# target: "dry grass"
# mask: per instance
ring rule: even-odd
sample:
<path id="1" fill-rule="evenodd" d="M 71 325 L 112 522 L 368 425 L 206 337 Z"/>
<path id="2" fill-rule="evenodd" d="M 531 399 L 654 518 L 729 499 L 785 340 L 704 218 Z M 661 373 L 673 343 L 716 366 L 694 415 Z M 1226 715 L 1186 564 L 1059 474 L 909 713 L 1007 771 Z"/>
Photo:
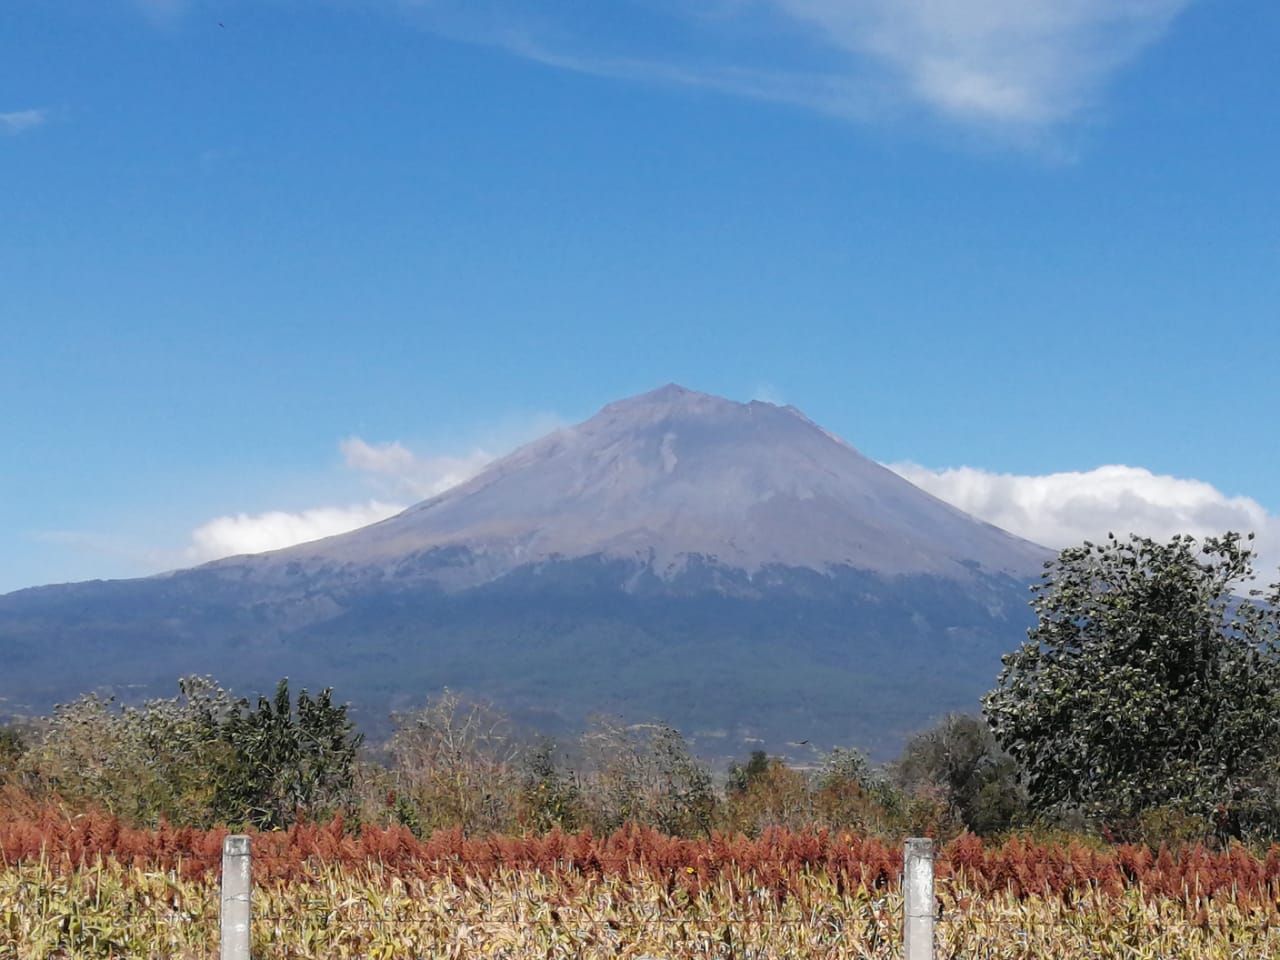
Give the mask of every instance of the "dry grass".
<path id="1" fill-rule="evenodd" d="M 255 958 L 639 958 L 891 958 L 901 951 L 900 852 L 876 841 L 818 833 L 771 833 L 760 839 L 676 840 L 640 829 L 600 838 L 588 834 L 470 840 L 448 832 L 421 843 L 399 830 L 346 834 L 338 824 L 255 836 L 254 953 Z M 1126 958 L 1130 960 L 1218 960 L 1280 956 L 1280 856 L 1190 848 L 1178 854 L 1130 847 L 1098 848 L 1078 844 L 1038 845 L 1019 840 L 989 846 L 967 836 L 945 848 L 939 863 L 939 958 Z M 219 832 L 128 831 L 106 818 L 70 818 L 46 811 L 36 818 L 0 817 L 0 958 L 211 958 L 217 956 Z"/>

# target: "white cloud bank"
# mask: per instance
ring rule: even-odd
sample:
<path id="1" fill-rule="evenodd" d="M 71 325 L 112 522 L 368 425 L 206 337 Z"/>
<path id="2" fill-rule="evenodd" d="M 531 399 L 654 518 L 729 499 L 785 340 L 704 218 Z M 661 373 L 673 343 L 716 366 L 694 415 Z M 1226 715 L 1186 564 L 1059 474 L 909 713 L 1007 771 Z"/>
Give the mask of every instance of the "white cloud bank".
<path id="1" fill-rule="evenodd" d="M 1020 536 L 1055 549 L 1105 537 L 1109 531 L 1123 537 L 1132 532 L 1165 541 L 1177 533 L 1202 537 L 1230 530 L 1255 533 L 1259 580 L 1273 582 L 1280 559 L 1280 519 L 1252 498 L 1225 494 L 1207 482 L 1158 474 L 1139 467 L 1116 465 L 1039 476 L 995 473 L 972 467 L 933 469 L 907 462 L 886 465 L 905 479 L 958 508 Z M 337 444 L 345 468 L 363 477 L 373 495 L 361 502 L 296 511 L 241 512 L 214 518 L 194 529 L 182 559 L 188 563 L 272 550 L 343 533 L 388 518 L 413 503 L 441 494 L 476 475 L 501 454 L 565 424 L 558 416 L 542 414 L 511 419 L 484 433 L 482 442 L 461 445 L 466 452 L 422 454 L 397 441 L 372 442 L 353 435 Z M 775 391 L 766 385 L 756 392 L 776 400 Z"/>
<path id="2" fill-rule="evenodd" d="M 235 555 L 264 552 L 347 532 L 389 517 L 404 509 L 403 505 L 375 501 L 344 507 L 323 507 L 294 513 L 273 511 L 257 514 L 238 514 L 220 517 L 202 525 L 193 531 L 187 557 L 190 562 L 203 562 Z"/>
<path id="3" fill-rule="evenodd" d="M 575 17 L 568 5 L 557 17 L 554 4 L 534 8 L 511 0 L 396 0 L 396 6 L 437 32 L 495 45 L 553 67 L 634 80 L 715 88 L 740 96 L 790 103 L 859 120 L 872 119 L 907 104 L 918 104 L 934 115 L 968 127 L 1022 136 L 1071 120 L 1092 105 L 1110 77 L 1158 39 L 1192 0 L 749 0 L 723 0 L 708 4 L 685 4 L 662 0 L 635 0 L 646 17 L 664 20 L 682 41 L 647 50 L 615 20 L 615 32 L 591 31 L 592 18 Z"/>
<path id="4" fill-rule="evenodd" d="M 1165 541 L 1176 534 L 1219 535 L 1229 530 L 1256 534 L 1259 579 L 1270 583 L 1280 560 L 1280 519 L 1250 497 L 1228 496 L 1206 482 L 1155 474 L 1143 468 L 1119 465 L 1103 466 L 1089 471 L 1033 476 L 991 473 L 969 467 L 935 470 L 909 463 L 888 464 L 892 470 L 933 495 L 969 513 L 1027 539 L 1056 549 L 1088 540 L 1100 541 L 1110 531 L 1121 537 L 1134 533 Z"/>
<path id="5" fill-rule="evenodd" d="M 0 132 L 9 135 L 17 135 L 43 125 L 48 119 L 48 111 L 41 109 L 28 109 L 19 111 L 0 113 Z"/>

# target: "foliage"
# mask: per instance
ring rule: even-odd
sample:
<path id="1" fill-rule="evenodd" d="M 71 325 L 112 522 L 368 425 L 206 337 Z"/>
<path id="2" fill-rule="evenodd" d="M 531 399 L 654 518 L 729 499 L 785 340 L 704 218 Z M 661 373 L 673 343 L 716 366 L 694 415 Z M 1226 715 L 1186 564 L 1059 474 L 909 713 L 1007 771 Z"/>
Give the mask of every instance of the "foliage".
<path id="1" fill-rule="evenodd" d="M 913 796 L 936 795 L 943 802 L 951 821 L 979 835 L 990 835 L 1018 825 L 1025 817 L 1027 800 L 1024 786 L 1020 783 L 1016 765 L 1011 757 L 1000 749 L 988 725 L 980 718 L 967 715 L 950 715 L 932 729 L 917 735 L 908 742 L 894 768 L 894 779 L 906 793 Z"/>
<path id="2" fill-rule="evenodd" d="M 215 797 L 228 769 L 232 751 L 219 731 L 232 709 L 231 697 L 208 678 L 190 677 L 180 680 L 178 697 L 148 701 L 139 707 L 115 705 L 114 700 L 91 694 L 57 708 L 39 740 L 23 757 L 19 766 L 45 792 L 58 794 L 66 800 L 97 805 L 132 822 L 155 824 L 162 818 L 208 826 L 214 819 Z"/>
<path id="3" fill-rule="evenodd" d="M 1232 596 L 1252 579 L 1251 552 L 1236 533 L 1205 540 L 1198 552 L 1194 538 L 1179 535 L 1165 545 L 1140 537 L 1069 548 L 1047 567 L 1032 604 L 1039 618 L 1025 645 L 1005 657 L 997 688 L 984 699 L 984 710 L 997 738 L 1026 774 L 1031 802 L 1040 811 L 1059 812 L 1074 808 L 1125 833 L 1144 811 L 1157 807 L 1182 810 L 1237 836 L 1241 832 L 1240 811 L 1258 803 L 1259 782 L 1276 747 L 1280 716 L 1277 712 L 1277 606 Z"/>
<path id="4" fill-rule="evenodd" d="M 802 772 L 788 767 L 779 757 L 770 759 L 764 751 L 754 751 L 746 765 L 731 767 L 721 820 L 725 829 L 757 837 L 768 827 L 800 829 L 813 823 L 814 812 L 810 784 Z"/>
<path id="5" fill-rule="evenodd" d="M 812 828 L 885 837 L 918 836 L 954 836 L 964 828 L 948 816 L 941 801 L 926 793 L 915 794 L 901 790 L 882 770 L 874 767 L 862 752 L 838 747 L 823 757 L 815 769 L 797 769 L 786 766 L 783 761 L 756 750 L 747 764 L 731 766 L 720 821 L 722 829 L 760 836 L 769 828 L 780 827 L 796 830 Z"/>
<path id="6" fill-rule="evenodd" d="M 693 756 L 679 731 L 663 724 L 626 725 L 612 718 L 597 716 L 581 742 L 588 761 L 584 794 L 587 822 L 597 830 L 613 831 L 628 823 L 645 823 L 670 834 L 687 835 L 710 832 L 716 801 L 710 772 Z"/>
<path id="7" fill-rule="evenodd" d="M 456 826 L 469 836 L 511 829 L 516 819 L 521 781 L 516 764 L 521 749 L 512 736 L 508 719 L 488 704 L 470 702 L 448 690 L 416 712 L 397 716 L 389 750 L 393 763 L 391 779 L 398 803 L 410 809 L 414 828 L 423 833 Z"/>
<path id="8" fill-rule="evenodd" d="M 28 749 L 27 739 L 23 730 L 13 725 L 0 726 L 0 779 L 4 778 L 17 769 L 19 762 Z"/>
<path id="9" fill-rule="evenodd" d="M 573 830 L 578 828 L 584 820 L 583 800 L 581 790 L 574 775 L 557 761 L 556 743 L 552 740 L 543 738 L 524 754 L 522 766 L 521 821 L 524 826 L 539 832 L 555 829 Z"/>
<path id="10" fill-rule="evenodd" d="M 880 835 L 893 834 L 925 835 L 925 824 L 935 819 L 931 810 L 919 818 L 917 809 L 908 809 L 902 798 L 880 771 L 873 769 L 866 755 L 856 750 L 836 748 L 823 758 L 814 781 L 814 822 L 835 829 Z"/>
<path id="11" fill-rule="evenodd" d="M 752 751 L 746 764 L 731 763 L 726 783 L 726 792 L 731 796 L 746 792 L 753 783 L 767 774 L 772 763 L 766 751 L 757 749 Z"/>
<path id="12" fill-rule="evenodd" d="M 230 762 L 213 800 L 217 820 L 229 823 L 249 823 L 264 829 L 279 829 L 293 822 L 299 813 L 322 815 L 350 805 L 353 798 L 354 766 L 362 737 L 347 716 L 347 706 L 334 704 L 330 687 L 313 698 L 304 690 L 299 692 L 295 709 L 290 696 L 287 679 L 280 680 L 273 698 L 260 697 L 252 710 L 244 699 L 236 702 L 219 730 L 220 740 L 231 749 Z"/>
<path id="13" fill-rule="evenodd" d="M 73 804 L 98 806 L 130 822 L 153 825 L 162 820 L 203 827 L 219 822 L 270 827 L 288 825 L 299 810 L 322 816 L 347 803 L 355 757 L 360 740 L 346 716 L 346 708 L 333 705 L 328 689 L 315 699 L 302 691 L 294 714 L 285 680 L 280 683 L 273 702 L 261 697 L 255 710 L 208 678 L 188 677 L 179 681 L 179 695 L 170 699 L 155 699 L 138 706 L 118 706 L 113 699 L 91 694 L 56 709 L 37 743 L 21 757 L 20 769 L 41 794 L 56 795 Z"/>

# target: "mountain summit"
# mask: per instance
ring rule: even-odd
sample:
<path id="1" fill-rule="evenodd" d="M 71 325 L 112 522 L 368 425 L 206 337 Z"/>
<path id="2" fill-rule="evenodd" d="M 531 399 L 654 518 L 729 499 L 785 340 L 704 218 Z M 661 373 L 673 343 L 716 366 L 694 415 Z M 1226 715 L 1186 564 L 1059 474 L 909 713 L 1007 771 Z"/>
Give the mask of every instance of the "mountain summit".
<path id="1" fill-rule="evenodd" d="M 352 699 L 374 730 L 390 708 L 417 704 L 445 686 L 486 699 L 543 728 L 573 730 L 597 710 L 673 722 L 708 754 L 737 755 L 756 746 L 784 754 L 788 743 L 857 746 L 888 753 L 909 733 L 947 711 L 969 709 L 995 681 L 1000 655 L 1020 643 L 1029 620 L 1025 590 L 1050 552 L 959 512 L 862 455 L 790 407 L 728 401 L 672 385 L 606 406 L 594 417 L 523 446 L 459 486 L 379 523 L 343 535 L 149 578 L 34 588 L 0 597 L 0 704 L 35 711 L 93 688 L 167 696 L 179 675 L 208 672 L 243 694 L 269 689 L 280 676 Z"/>
<path id="2" fill-rule="evenodd" d="M 762 402 L 738 403 L 673 385 L 608 405 L 586 422 L 556 431 L 495 462 L 471 480 L 370 527 L 277 553 L 275 560 L 318 560 L 400 573 L 447 548 L 465 548 L 474 560 L 462 570 L 454 554 L 440 580 L 453 589 L 492 580 L 526 564 L 594 556 L 637 563 L 664 580 L 678 575 L 692 559 L 754 574 L 772 565 L 825 571 L 843 566 L 878 573 L 968 577 L 975 571 L 1024 577 L 1038 572 L 1046 551 L 937 500 L 810 421 L 796 409 Z"/>

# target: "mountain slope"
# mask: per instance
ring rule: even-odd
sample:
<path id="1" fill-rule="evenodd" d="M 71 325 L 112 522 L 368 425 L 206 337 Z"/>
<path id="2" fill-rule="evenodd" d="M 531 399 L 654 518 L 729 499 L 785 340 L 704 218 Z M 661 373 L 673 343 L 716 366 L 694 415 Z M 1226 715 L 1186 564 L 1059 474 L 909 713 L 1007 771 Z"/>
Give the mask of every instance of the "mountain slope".
<path id="1" fill-rule="evenodd" d="M 445 686 L 485 695 L 545 726 L 573 728 L 593 709 L 673 721 L 712 752 L 735 753 L 760 740 L 776 751 L 798 740 L 891 749 L 907 733 L 947 710 L 969 708 L 994 681 L 999 654 L 1019 643 L 1028 622 L 1026 587 L 1049 553 L 932 498 L 787 407 L 733 402 L 672 386 L 613 404 L 582 424 L 555 432 L 496 462 L 468 482 L 373 526 L 312 543 L 139 580 L 53 586 L 0 596 L 0 696 L 33 708 L 99 685 L 166 693 L 179 673 L 209 672 L 240 689 L 263 689 L 282 673 L 310 685 L 332 684 L 374 721 Z"/>
<path id="2" fill-rule="evenodd" d="M 462 485 L 361 530 L 264 556 L 259 563 L 320 561 L 394 572 L 432 551 L 462 546 L 474 557 L 469 572 L 443 571 L 437 580 L 448 587 L 472 586 L 533 562 L 598 555 L 639 561 L 663 579 L 673 576 L 695 555 L 750 574 L 772 565 L 824 570 L 840 566 L 889 574 L 929 574 L 964 577 L 976 569 L 992 574 L 1035 575 L 1046 551 L 938 501 L 812 423 L 796 410 L 759 402 L 741 404 L 672 386 L 610 405 L 585 423 L 555 432 L 514 452 Z"/>

